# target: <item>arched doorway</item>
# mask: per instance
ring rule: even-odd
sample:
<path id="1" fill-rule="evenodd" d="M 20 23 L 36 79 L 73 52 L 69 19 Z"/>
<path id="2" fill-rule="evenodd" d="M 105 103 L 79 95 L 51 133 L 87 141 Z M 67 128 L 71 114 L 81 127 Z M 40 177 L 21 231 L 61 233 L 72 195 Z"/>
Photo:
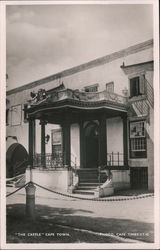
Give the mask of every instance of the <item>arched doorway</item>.
<path id="1" fill-rule="evenodd" d="M 20 174 L 26 173 L 25 172 L 26 168 L 28 165 L 28 163 L 29 157 L 27 152 L 23 145 L 22 145 L 18 143 L 13 143 L 8 149 L 6 153 L 6 176 L 7 178 L 11 178 Z"/>
<path id="2" fill-rule="evenodd" d="M 96 168 L 98 167 L 99 151 L 99 141 L 98 124 L 95 122 L 90 122 L 86 125 L 85 130 L 85 134 L 84 132 L 85 138 L 85 146 L 84 144 L 85 152 L 85 168 Z"/>

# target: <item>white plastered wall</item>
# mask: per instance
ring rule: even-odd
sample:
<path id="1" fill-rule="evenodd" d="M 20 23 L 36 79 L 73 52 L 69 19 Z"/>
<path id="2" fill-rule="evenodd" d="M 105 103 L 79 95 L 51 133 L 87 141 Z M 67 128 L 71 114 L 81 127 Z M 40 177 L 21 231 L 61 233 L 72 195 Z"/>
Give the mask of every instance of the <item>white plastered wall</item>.
<path id="1" fill-rule="evenodd" d="M 80 129 L 78 124 L 72 124 L 70 129 L 71 143 L 71 166 L 75 166 L 75 163 L 78 168 L 80 165 Z"/>
<path id="2" fill-rule="evenodd" d="M 122 117 L 115 117 L 113 118 L 108 118 L 107 121 L 107 153 L 118 153 L 123 154 L 123 122 L 121 118 Z M 120 159 L 122 162 L 123 158 L 123 155 L 120 155 Z"/>

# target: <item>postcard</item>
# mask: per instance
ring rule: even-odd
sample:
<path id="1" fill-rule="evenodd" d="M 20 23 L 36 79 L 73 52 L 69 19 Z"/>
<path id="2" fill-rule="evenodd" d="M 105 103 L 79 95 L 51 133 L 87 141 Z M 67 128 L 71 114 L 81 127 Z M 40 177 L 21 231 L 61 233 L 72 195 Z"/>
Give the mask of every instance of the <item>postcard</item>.
<path id="1" fill-rule="evenodd" d="M 1 147 L 0 151 L 1 169 L 1 249 L 159 249 L 159 180 L 160 148 L 159 117 L 160 113 L 159 96 L 159 21 L 158 0 L 123 1 L 4 1 L 0 2 L 1 10 L 1 98 L 0 128 Z"/>

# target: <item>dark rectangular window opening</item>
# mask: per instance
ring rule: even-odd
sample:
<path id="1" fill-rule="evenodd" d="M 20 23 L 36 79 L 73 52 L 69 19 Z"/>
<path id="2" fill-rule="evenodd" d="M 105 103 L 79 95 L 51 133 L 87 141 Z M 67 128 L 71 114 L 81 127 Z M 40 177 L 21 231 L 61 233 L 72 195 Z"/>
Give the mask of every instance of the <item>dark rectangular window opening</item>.
<path id="1" fill-rule="evenodd" d="M 9 125 L 9 109 L 7 109 L 6 112 L 6 125 Z"/>
<path id="2" fill-rule="evenodd" d="M 130 79 L 130 98 L 137 96 L 140 96 L 145 94 L 146 92 L 146 86 L 145 79 L 145 75 L 140 75 L 136 77 Z"/>
<path id="3" fill-rule="evenodd" d="M 148 168 L 146 167 L 133 167 L 131 168 L 130 169 L 130 178 L 131 188 L 134 189 L 147 189 L 148 187 Z"/>
<path id="4" fill-rule="evenodd" d="M 95 84 L 93 85 L 92 85 L 84 87 L 85 92 L 98 92 L 98 88 L 99 84 Z"/>
<path id="5" fill-rule="evenodd" d="M 27 108 L 27 104 L 24 104 L 24 110 L 23 108 L 24 116 L 24 121 L 25 123 L 28 122 L 27 118 L 27 114 L 26 110 Z"/>
<path id="6" fill-rule="evenodd" d="M 140 91 L 140 77 L 135 77 L 131 79 L 130 80 L 130 98 L 136 96 L 138 96 L 142 94 Z"/>

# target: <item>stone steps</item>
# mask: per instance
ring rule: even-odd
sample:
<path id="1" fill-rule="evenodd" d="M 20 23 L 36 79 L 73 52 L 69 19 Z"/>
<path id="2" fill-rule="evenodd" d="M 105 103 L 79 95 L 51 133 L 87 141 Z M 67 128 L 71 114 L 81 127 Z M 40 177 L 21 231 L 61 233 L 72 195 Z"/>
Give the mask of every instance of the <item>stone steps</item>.
<path id="1" fill-rule="evenodd" d="M 90 186 L 91 185 L 88 186 L 84 185 L 86 186 L 80 185 L 77 187 L 77 190 L 92 190 L 96 189 L 99 185 L 96 185 L 92 186 L 94 185 Z"/>
<path id="2" fill-rule="evenodd" d="M 94 192 L 99 185 L 103 184 L 102 180 L 100 180 L 101 182 L 99 183 L 99 178 L 98 169 L 96 168 L 87 168 L 85 169 L 80 169 L 77 171 L 79 179 L 79 183 L 77 188 L 74 191 L 74 193 L 78 194 L 93 195 L 94 195 Z"/>
<path id="3" fill-rule="evenodd" d="M 94 195 L 94 190 L 87 190 L 77 189 L 73 192 L 76 194 L 80 194 L 89 195 Z"/>

